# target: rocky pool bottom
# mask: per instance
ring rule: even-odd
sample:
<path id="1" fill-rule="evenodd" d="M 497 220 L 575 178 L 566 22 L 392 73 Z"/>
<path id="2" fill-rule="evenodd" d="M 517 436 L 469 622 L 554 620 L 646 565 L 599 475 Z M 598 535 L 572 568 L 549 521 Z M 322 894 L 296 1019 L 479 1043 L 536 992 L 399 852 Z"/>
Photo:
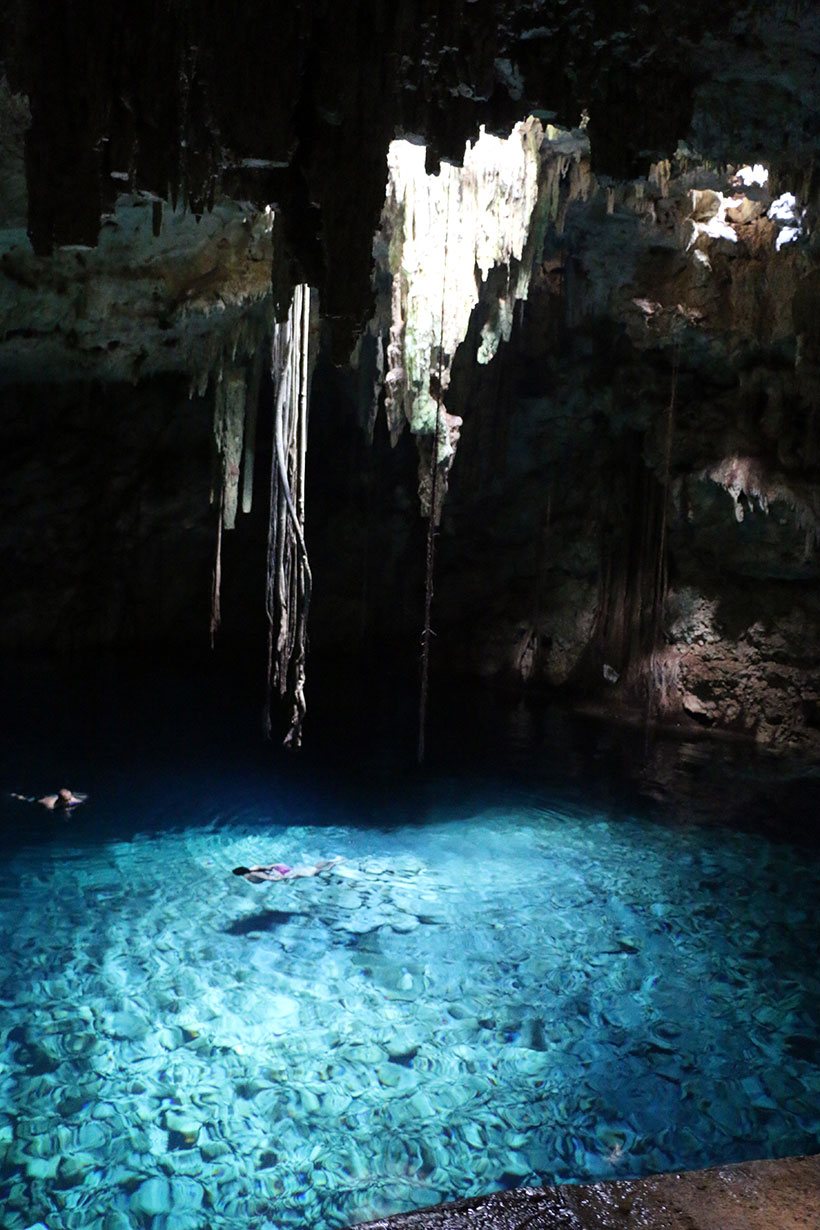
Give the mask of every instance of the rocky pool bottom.
<path id="1" fill-rule="evenodd" d="M 727 826 L 728 803 L 762 768 L 717 746 L 676 751 L 679 773 L 629 774 L 621 736 L 499 706 L 472 709 L 473 727 L 458 726 L 460 748 L 472 738 L 477 755 L 435 758 L 425 778 L 410 775 L 383 739 L 342 770 L 319 757 L 295 770 L 248 745 L 244 731 L 215 720 L 190 692 L 130 691 L 128 720 L 105 687 L 80 705 L 55 698 L 43 717 L 34 692 L 2 757 L 9 788 L 32 792 L 67 784 L 92 796 L 70 819 L 3 799 L 3 860 L 0 880 L 0 1205 L 7 1230 L 126 1230 L 335 1228 L 460 1197 L 547 1183 L 629 1177 L 817 1150 L 820 1136 L 820 974 L 816 959 L 820 860 L 794 819 L 814 786 L 781 771 L 775 825 Z M 344 859 L 330 875 L 254 886 L 229 874 L 238 863 L 311 861 L 333 855 Z"/>

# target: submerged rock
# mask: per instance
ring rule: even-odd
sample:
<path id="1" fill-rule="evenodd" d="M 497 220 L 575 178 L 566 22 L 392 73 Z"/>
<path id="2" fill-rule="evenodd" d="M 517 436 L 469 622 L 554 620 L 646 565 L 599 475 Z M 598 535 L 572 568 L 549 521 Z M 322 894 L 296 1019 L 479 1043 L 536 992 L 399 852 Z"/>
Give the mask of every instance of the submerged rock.
<path id="1" fill-rule="evenodd" d="M 379 908 L 364 908 L 349 917 L 341 919 L 337 925 L 339 929 L 350 933 L 363 935 L 377 930 L 392 921 L 386 911 Z"/>
<path id="2" fill-rule="evenodd" d="M 170 1147 L 188 1146 L 196 1144 L 202 1126 L 199 1121 L 182 1111 L 167 1110 L 165 1116 L 165 1125 L 170 1137 L 175 1138 L 175 1144 Z"/>
<path id="3" fill-rule="evenodd" d="M 115 1038 L 126 1040 L 140 1040 L 146 1037 L 150 1028 L 150 1023 L 145 1018 L 130 1010 L 114 1013 L 109 1022 L 109 1030 Z"/>
<path id="4" fill-rule="evenodd" d="M 170 1212 L 172 1207 L 172 1190 L 170 1181 L 166 1178 L 154 1177 L 144 1181 L 132 1195 L 130 1204 L 133 1211 L 152 1217 L 158 1216 Z"/>
<path id="5" fill-rule="evenodd" d="M 410 1032 L 402 1032 L 391 1037 L 385 1044 L 385 1048 L 390 1059 L 406 1061 L 414 1057 L 419 1049 L 421 1042 L 418 1036 Z"/>

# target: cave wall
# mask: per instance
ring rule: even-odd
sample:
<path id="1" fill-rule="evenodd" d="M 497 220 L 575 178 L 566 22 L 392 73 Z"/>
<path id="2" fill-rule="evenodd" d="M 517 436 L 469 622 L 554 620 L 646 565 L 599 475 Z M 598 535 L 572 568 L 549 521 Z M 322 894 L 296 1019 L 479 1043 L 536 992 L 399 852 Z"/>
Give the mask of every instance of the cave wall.
<path id="1" fill-rule="evenodd" d="M 209 420 L 178 379 L 134 386 L 118 384 L 16 387 L 3 390 L 0 438 L 5 464 L 14 477 L 13 488 L 5 487 L 0 545 L 3 573 L 10 581 L 0 599 L 0 640 L 5 647 L 71 649 L 196 635 L 198 622 L 205 629 L 213 543 L 208 493 L 211 476 L 211 437 Z"/>
<path id="2" fill-rule="evenodd" d="M 24 141 L 29 230 L 34 251 L 42 256 L 61 244 L 96 244 L 100 221 L 124 187 L 183 204 L 200 215 L 224 195 L 260 205 L 278 202 L 282 277 L 289 284 L 305 278 L 320 289 L 334 357 L 344 360 L 370 311 L 370 244 L 383 201 L 387 143 L 400 132 L 423 134 L 433 166 L 441 156 L 457 160 L 482 122 L 501 132 L 536 108 L 568 127 L 587 110 L 597 171 L 623 177 L 643 170 L 648 158 L 670 153 L 696 117 L 698 89 L 717 76 L 726 82 L 717 107 L 739 92 L 731 68 L 740 49 L 746 58 L 740 138 L 746 144 L 779 148 L 778 133 L 786 123 L 794 136 L 788 154 L 800 163 L 817 105 L 801 94 L 801 78 L 778 70 L 785 25 L 788 56 L 812 62 L 802 25 L 810 4 L 749 5 L 737 11 L 701 0 L 649 0 L 641 5 L 612 0 L 455 0 L 445 5 L 436 0 L 360 0 L 353 6 L 310 0 L 286 7 L 258 0 L 231 7 L 208 0 L 151 0 L 123 11 L 86 0 L 56 6 L 47 0 L 6 0 L 0 7 L 0 53 L 12 92 L 28 97 L 31 119 Z M 771 101 L 749 85 L 768 55 L 778 81 L 777 118 L 771 125 Z M 719 146 L 726 129 L 701 123 L 698 136 Z M 749 158 L 756 151 L 735 146 L 731 156 Z"/>
<path id="3" fill-rule="evenodd" d="M 212 575 L 216 542 L 217 510 L 209 501 L 214 478 L 213 393 L 189 399 L 187 380 L 169 374 L 133 385 L 107 382 L 13 386 L 0 390 L 0 454 L 11 481 L 4 482 L 0 502 L 0 567 L 7 582 L 0 593 L 0 646 L 3 651 L 77 651 L 163 644 L 195 649 L 207 647 Z M 267 491 L 263 491 L 253 510 L 226 539 L 223 562 L 225 636 L 229 639 L 250 636 L 262 645 Z M 261 475 L 270 464 L 270 441 L 261 438 L 257 465 Z M 270 401 L 270 388 L 262 390 L 262 410 Z"/>
<path id="4" fill-rule="evenodd" d="M 766 210 L 777 216 L 769 189 L 734 187 L 712 169 L 683 160 L 637 184 L 593 188 L 586 199 L 568 199 L 559 224 L 552 227 L 510 341 L 487 367 L 476 363 L 482 320 L 481 304 L 455 361 L 447 405 L 464 420 L 439 539 L 434 602 L 435 654 L 439 667 L 526 686 L 556 687 L 604 710 L 734 730 L 771 745 L 820 747 L 820 593 L 817 550 L 820 533 L 820 356 L 817 326 L 817 245 L 812 238 L 787 243 Z M 329 516 L 318 518 L 322 571 L 329 594 L 347 594 L 342 608 L 317 604 L 316 637 L 354 641 L 366 626 L 403 640 L 411 655 L 422 620 L 424 542 L 416 503 L 414 461 L 377 438 L 375 464 L 360 450 L 347 464 L 336 508 L 345 508 L 331 537 Z M 338 377 L 334 396 L 322 399 L 326 451 L 337 457 L 329 421 L 352 440 L 361 393 L 352 377 Z M 738 193 L 719 224 L 721 188 Z M 372 569 L 378 568 L 378 595 L 373 595 Z"/>
<path id="5" fill-rule="evenodd" d="M 606 704 L 652 700 L 653 708 L 753 734 L 763 741 L 817 743 L 820 651 L 820 595 L 817 546 L 820 527 L 820 348 L 805 306 L 816 294 L 817 254 L 803 245 L 776 247 L 765 239 L 765 218 L 736 222 L 730 238 L 700 235 L 689 252 L 673 238 L 691 204 L 686 174 L 634 201 L 625 198 L 606 214 L 598 201 L 571 206 L 563 236 L 553 235 L 508 362 L 511 373 L 508 395 L 484 394 L 477 371 L 465 396 L 462 454 L 454 471 L 438 588 L 439 618 L 451 623 L 451 652 L 470 669 L 582 688 Z M 662 610 L 654 611 L 662 532 L 668 542 Z M 666 482 L 670 495 L 665 528 L 660 513 Z M 460 594 L 470 593 L 473 616 L 464 610 Z"/>
<path id="6" fill-rule="evenodd" d="M 442 157 L 458 160 L 481 123 L 502 134 L 529 112 L 583 129 L 591 141 L 584 199 L 566 199 L 535 266 L 528 302 L 490 365 L 476 365 L 482 305 L 456 358 L 446 407 L 465 420 L 439 538 L 434 615 L 436 665 L 524 685 L 564 689 L 599 706 L 737 730 L 767 743 L 818 748 L 820 639 L 816 538 L 820 513 L 820 277 L 817 245 L 820 20 L 813 6 L 791 0 L 730 10 L 699 2 L 531 4 L 521 0 L 361 2 L 352 8 L 311 0 L 287 10 L 255 0 L 234 11 L 212 3 L 154 0 L 122 15 L 85 0 L 65 6 L 8 0 L 0 9 L 0 438 L 5 464 L 0 546 L 7 584 L 0 607 L 0 646 L 42 648 L 169 641 L 205 643 L 215 535 L 212 484 L 214 390 L 225 372 L 266 355 L 273 319 L 300 277 L 321 288 L 324 349 L 315 380 L 310 452 L 308 530 L 316 580 L 311 634 L 316 650 L 376 653 L 388 642 L 414 660 L 423 610 L 424 525 L 417 507 L 417 452 L 407 434 L 392 448 L 380 416 L 372 447 L 365 434 L 373 386 L 346 362 L 376 297 L 370 253 L 385 193 L 387 143 L 401 133 L 426 141 L 431 171 Z M 226 539 L 225 636 L 262 624 L 265 496 Z M 730 191 L 732 167 L 759 159 L 769 166 L 769 187 L 716 216 L 715 195 Z M 766 216 L 773 197 L 794 192 L 801 233 L 781 244 L 783 224 Z M 256 465 L 262 482 L 271 456 L 263 440 Z"/>

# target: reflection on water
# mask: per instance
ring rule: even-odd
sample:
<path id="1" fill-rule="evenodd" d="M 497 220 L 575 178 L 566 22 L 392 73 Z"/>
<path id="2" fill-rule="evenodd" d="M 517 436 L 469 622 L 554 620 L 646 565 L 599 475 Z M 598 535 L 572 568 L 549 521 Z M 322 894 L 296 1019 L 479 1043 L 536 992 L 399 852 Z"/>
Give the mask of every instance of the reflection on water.
<path id="1" fill-rule="evenodd" d="M 31 793 L 66 784 L 93 796 L 70 820 L 3 799 L 4 859 L 0 883 L 0 1201 L 9 1230 L 41 1222 L 53 1230 L 74 1227 L 338 1227 L 379 1214 L 519 1184 L 628 1175 L 817 1149 L 820 1097 L 815 910 L 820 874 L 810 823 L 816 799 L 814 779 L 733 744 L 657 742 L 645 753 L 642 733 L 607 729 L 520 704 L 451 697 L 438 716 L 432 766 L 421 779 L 412 769 L 412 712 L 387 691 L 375 714 L 334 727 L 320 697 L 314 708 L 314 749 L 294 767 L 259 745 L 229 685 L 178 672 L 162 681 L 118 674 L 79 693 L 52 687 L 43 708 L 42 679 L 30 672 L 4 753 L 3 785 Z M 345 860 L 333 874 L 289 883 L 250 885 L 229 874 L 236 864 L 309 861 L 335 853 Z"/>

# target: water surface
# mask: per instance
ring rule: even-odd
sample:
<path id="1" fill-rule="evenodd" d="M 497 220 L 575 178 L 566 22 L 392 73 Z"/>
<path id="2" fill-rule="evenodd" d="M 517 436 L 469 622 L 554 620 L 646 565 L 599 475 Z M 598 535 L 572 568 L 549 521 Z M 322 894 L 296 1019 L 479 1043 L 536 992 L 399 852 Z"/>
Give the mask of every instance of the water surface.
<path id="1" fill-rule="evenodd" d="M 52 692 L 44 713 L 33 677 L 2 764 L 10 789 L 89 789 L 91 801 L 69 818 L 3 800 L 4 858 L 0 880 L 0 1195 L 4 1226 L 62 1228 L 341 1227 L 366 1218 L 514 1185 L 626 1176 L 817 1150 L 820 1119 L 816 905 L 820 868 L 805 822 L 816 798 L 814 781 L 733 747 L 672 745 L 647 757 L 633 737 L 487 697 L 439 714 L 428 773 L 415 775 L 403 744 L 407 714 L 369 726 L 318 730 L 315 750 L 294 769 L 257 744 L 240 707 L 202 683 L 101 683 L 92 697 Z M 289 883 L 250 885 L 229 874 L 236 864 L 312 861 L 332 854 L 344 858 L 334 874 Z"/>

